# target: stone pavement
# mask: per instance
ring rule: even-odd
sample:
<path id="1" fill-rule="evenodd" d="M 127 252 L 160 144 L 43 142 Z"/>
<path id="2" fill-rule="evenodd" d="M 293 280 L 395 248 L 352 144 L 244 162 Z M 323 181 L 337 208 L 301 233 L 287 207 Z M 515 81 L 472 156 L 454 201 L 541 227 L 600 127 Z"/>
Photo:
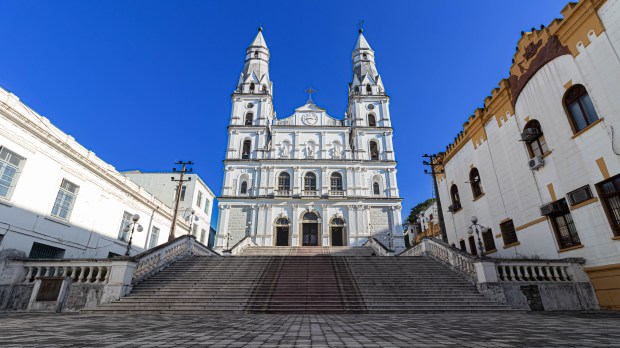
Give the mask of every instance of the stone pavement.
<path id="1" fill-rule="evenodd" d="M 0 313 L 0 347 L 133 347 L 137 346 L 160 347 L 204 346 L 213 347 L 470 347 L 620 347 L 620 313 L 518 313 L 461 313 L 397 315 L 236 315 L 175 316 L 165 315 L 134 316 L 122 315 L 37 314 L 31 313 L 18 314 Z"/>

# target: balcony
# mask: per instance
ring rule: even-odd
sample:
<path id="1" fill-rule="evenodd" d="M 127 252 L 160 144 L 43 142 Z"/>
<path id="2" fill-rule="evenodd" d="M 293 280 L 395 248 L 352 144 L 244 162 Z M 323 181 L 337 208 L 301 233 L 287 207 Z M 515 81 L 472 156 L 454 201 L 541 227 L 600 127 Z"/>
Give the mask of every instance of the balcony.
<path id="1" fill-rule="evenodd" d="M 307 197 L 318 197 L 318 191 L 316 190 L 303 190 L 302 192 L 302 196 Z"/>
<path id="2" fill-rule="evenodd" d="M 289 190 L 276 190 L 275 192 L 275 196 L 282 197 L 287 197 L 291 196 L 291 191 Z"/>
<path id="3" fill-rule="evenodd" d="M 332 197 L 345 197 L 346 195 L 346 191 L 340 190 L 330 190 L 329 192 L 329 196 Z"/>

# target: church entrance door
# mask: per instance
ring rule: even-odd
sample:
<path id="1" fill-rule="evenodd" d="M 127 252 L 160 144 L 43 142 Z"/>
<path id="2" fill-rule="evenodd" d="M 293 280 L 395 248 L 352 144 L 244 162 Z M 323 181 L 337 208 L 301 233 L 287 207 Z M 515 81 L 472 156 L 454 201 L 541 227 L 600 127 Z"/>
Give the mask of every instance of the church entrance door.
<path id="1" fill-rule="evenodd" d="M 331 230 L 331 245 L 334 246 L 344 246 L 343 241 L 343 227 L 332 227 Z"/>
<path id="2" fill-rule="evenodd" d="M 318 246 L 318 223 L 303 223 L 302 232 L 302 246 Z"/>
<path id="3" fill-rule="evenodd" d="M 287 227 L 277 227 L 276 238 L 276 246 L 288 246 L 289 244 L 289 228 Z"/>

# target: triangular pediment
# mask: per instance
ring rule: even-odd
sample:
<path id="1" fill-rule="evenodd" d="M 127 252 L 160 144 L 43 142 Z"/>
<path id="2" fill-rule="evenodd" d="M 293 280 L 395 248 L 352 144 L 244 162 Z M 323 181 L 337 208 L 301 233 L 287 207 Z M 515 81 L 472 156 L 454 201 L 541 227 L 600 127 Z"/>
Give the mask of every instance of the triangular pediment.
<path id="1" fill-rule="evenodd" d="M 304 105 L 295 109 L 295 113 L 289 117 L 276 121 L 276 125 L 297 126 L 341 126 L 344 121 L 336 119 L 327 114 L 325 109 L 315 105 L 311 100 Z"/>

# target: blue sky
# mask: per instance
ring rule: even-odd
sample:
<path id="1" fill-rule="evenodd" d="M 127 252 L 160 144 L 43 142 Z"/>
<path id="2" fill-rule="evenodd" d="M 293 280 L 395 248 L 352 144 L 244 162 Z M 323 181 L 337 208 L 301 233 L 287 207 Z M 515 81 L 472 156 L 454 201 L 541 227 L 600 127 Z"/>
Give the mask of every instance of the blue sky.
<path id="1" fill-rule="evenodd" d="M 0 9 L 0 29 L 3 34 L 0 55 L 0 86 L 12 92 L 28 105 L 119 170 L 167 171 L 171 169 L 175 160 L 193 160 L 196 170 L 216 194 L 220 193 L 232 92 L 242 69 L 245 51 L 261 23 L 271 54 L 271 77 L 274 83 L 274 103 L 279 118 L 288 116 L 308 98 L 303 91 L 310 85 L 318 90 L 313 99 L 334 117 L 342 118 L 347 106 L 347 85 L 351 78 L 351 54 L 357 38 L 357 22 L 364 20 L 364 34 L 375 51 L 378 69 L 390 98 L 400 192 L 403 199 L 403 218 L 411 207 L 431 196 L 431 178 L 423 174 L 421 154 L 443 151 L 461 129 L 462 125 L 501 79 L 506 77 L 520 32 L 549 22 L 559 15 L 567 0 L 471 1 L 442 0 L 430 1 L 138 1 L 127 0 L 83 1 L 3 0 Z"/>

